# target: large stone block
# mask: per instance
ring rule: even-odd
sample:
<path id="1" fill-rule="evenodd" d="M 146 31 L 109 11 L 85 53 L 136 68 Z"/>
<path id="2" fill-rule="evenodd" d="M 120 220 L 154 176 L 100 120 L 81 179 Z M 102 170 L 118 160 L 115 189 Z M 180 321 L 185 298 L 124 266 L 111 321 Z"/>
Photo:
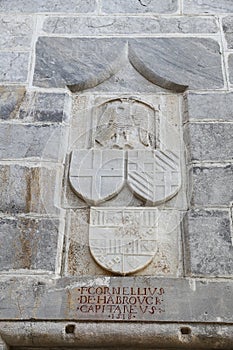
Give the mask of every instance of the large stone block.
<path id="1" fill-rule="evenodd" d="M 31 48 L 31 44 L 32 35 L 33 27 L 33 21 L 32 17 L 28 16 L 19 16 L 11 15 L 7 16 L 2 14 L 0 16 L 0 29 L 1 33 L 0 40 L 0 49 L 26 50 Z"/>
<path id="2" fill-rule="evenodd" d="M 52 277 L 48 278 L 41 276 L 15 277 L 5 276 L 1 278 L 0 290 L 1 294 L 0 305 L 0 331 L 11 345 L 23 345 L 34 348 L 35 343 L 42 348 L 68 347 L 72 345 L 76 348 L 87 349 L 87 344 L 90 345 L 90 337 L 95 340 L 91 344 L 94 349 L 103 349 L 103 343 L 108 349 L 110 344 L 115 349 L 116 340 L 124 349 L 126 340 L 128 345 L 127 350 L 132 349 L 132 340 L 136 349 L 154 349 L 155 341 L 165 349 L 164 344 L 168 345 L 169 349 L 190 349 L 191 343 L 194 349 L 210 349 L 208 340 L 203 345 L 203 336 L 209 333 L 209 339 L 215 340 L 211 343 L 216 348 L 217 339 L 225 338 L 222 331 L 231 328 L 233 308 L 232 301 L 233 284 L 231 279 L 219 281 L 213 279 L 205 280 L 200 280 L 192 278 L 160 278 L 144 276 L 132 277 L 92 277 L 92 276 L 65 278 Z M 200 323 L 205 327 L 203 332 L 198 337 L 195 326 Z M 164 333 L 159 335 L 157 326 L 162 324 L 162 330 L 167 322 L 168 327 Z M 167 338 L 167 330 L 172 328 L 174 335 L 169 337 L 170 341 L 166 343 Z M 30 321 L 30 332 L 28 335 L 28 325 L 22 328 L 22 321 Z M 16 321 L 11 327 L 7 320 Z M 61 327 L 57 328 L 61 321 L 66 321 Z M 219 329 L 217 325 L 224 325 L 224 329 Z M 231 349 L 231 347 L 219 347 L 219 349 Z M 150 343 L 147 342 L 148 332 L 150 336 Z M 56 320 L 56 324 L 50 324 L 51 320 Z M 174 348 L 174 340 L 177 346 L 179 348 Z M 193 324 L 184 326 L 186 322 Z M 48 331 L 46 324 L 51 326 Z M 74 327 L 65 327 L 72 324 Z M 145 331 L 141 333 L 142 326 Z M 123 336 L 124 342 L 120 342 Z M 72 332 L 67 332 L 71 328 Z M 216 323 L 213 327 L 212 323 Z M 139 333 L 139 337 L 135 339 Z"/>
<path id="3" fill-rule="evenodd" d="M 219 13 L 232 13 L 233 11 L 233 2 L 230 0 L 220 0 L 222 1 L 216 0 L 184 0 L 184 13 L 186 14 L 201 13 L 201 14 L 210 13 L 214 14 Z"/>
<path id="4" fill-rule="evenodd" d="M 210 39 L 188 38 L 171 38 L 129 39 L 129 48 L 127 53 L 127 39 L 104 39 L 50 38 L 42 37 L 38 39 L 36 50 L 37 54 L 34 78 L 34 84 L 43 87 L 62 87 L 69 86 L 72 91 L 77 91 L 96 86 L 118 72 L 129 60 L 136 70 L 148 80 L 161 87 L 178 91 L 182 91 L 188 86 L 192 89 L 210 89 L 223 87 L 223 82 L 221 61 L 219 45 L 216 41 Z"/>
<path id="5" fill-rule="evenodd" d="M 51 12 L 60 13 L 58 12 L 67 13 L 86 13 L 90 12 L 91 13 L 96 10 L 96 0 L 85 0 L 87 1 L 77 0 L 66 1 L 60 0 L 55 1 L 53 0 L 13 0 L 9 2 L 8 0 L 1 0 L 1 12 L 12 13 L 38 13 Z"/>
<path id="6" fill-rule="evenodd" d="M 230 204 L 233 200 L 233 189 L 232 185 L 233 181 L 233 167 L 231 163 L 227 165 L 215 166 L 194 166 L 193 171 L 192 179 L 193 185 L 193 189 L 192 204 L 195 206 L 199 206 L 206 207 L 211 206 L 216 207 L 221 206 L 225 206 L 229 207 Z"/>
<path id="7" fill-rule="evenodd" d="M 187 275 L 211 277 L 231 277 L 233 274 L 233 249 L 231 232 L 230 213 L 226 210 L 206 210 L 203 209 L 199 210 L 193 210 L 188 213 L 185 220 L 184 230 L 185 244 L 185 266 Z"/>
<path id="8" fill-rule="evenodd" d="M 126 0 L 128 1 L 122 0 L 117 0 L 119 1 L 111 0 L 102 0 L 102 12 L 107 13 L 146 13 L 150 12 L 155 13 L 172 13 L 177 12 L 178 8 L 178 1 L 176 0 L 165 0 L 161 1 L 157 0 L 147 1 L 149 0 L 142 1 Z"/>
<path id="9" fill-rule="evenodd" d="M 58 177 L 59 177 L 61 170 L 58 168 L 51 168 L 43 166 L 41 167 L 36 166 L 32 167 L 14 164 L 8 165 L 0 165 L 0 186 L 1 190 L 0 203 L 0 212 L 5 214 L 20 213 L 42 213 L 56 215 L 59 213 L 58 207 L 59 203 L 56 203 L 55 194 L 59 189 Z"/>
<path id="10" fill-rule="evenodd" d="M 29 53 L 23 52 L 0 52 L 0 60 L 1 64 L 0 69 L 0 82 L 7 83 L 26 83 L 27 81 L 28 71 Z"/>
<path id="11" fill-rule="evenodd" d="M 69 118 L 70 114 L 71 102 L 69 96 L 63 93 L 47 93 L 33 92 L 29 92 L 26 96 L 21 105 L 19 111 L 18 118 L 24 121 L 29 122 L 47 122 L 58 123 L 66 122 Z"/>
<path id="12" fill-rule="evenodd" d="M 36 219 L 18 217 L 16 218 L 0 218 L 0 270 L 2 271 L 23 269 L 36 270 L 55 271 L 56 265 L 56 260 L 58 244 L 59 221 L 54 219 L 53 220 L 42 218 L 34 218 Z"/>
<path id="13" fill-rule="evenodd" d="M 222 21 L 223 26 L 223 30 L 225 34 L 226 42 L 227 40 L 227 45 L 229 49 L 233 49 L 233 17 L 231 16 L 226 16 L 228 17 L 224 17 Z"/>
<path id="14" fill-rule="evenodd" d="M 46 124 L 32 125 L 34 124 L 10 124 L 2 123 L 0 126 L 0 151 L 2 159 L 17 159 L 26 158 L 47 159 L 58 161 L 63 159 L 63 143 L 66 137 L 65 135 L 66 131 L 64 127 L 58 125 Z"/>
<path id="15" fill-rule="evenodd" d="M 36 61 L 34 77 L 34 84 L 38 86 L 47 87 L 63 87 L 70 86 L 74 91 L 92 87 L 107 79 L 121 68 L 126 58 L 126 41 L 119 39 L 105 39 L 102 41 L 95 39 L 81 39 L 59 38 L 53 38 L 39 37 L 36 49 Z"/>
<path id="16" fill-rule="evenodd" d="M 191 155 L 191 159 L 195 161 L 204 161 L 212 160 L 219 161 L 226 160 L 231 161 L 233 158 L 233 141 L 232 137 L 233 129 L 233 124 L 225 123 L 190 123 L 188 126 L 188 142 L 186 146 L 189 148 Z"/>
<path id="17" fill-rule="evenodd" d="M 228 57 L 228 63 L 229 71 L 229 75 L 230 83 L 233 84 L 233 54 L 230 54 Z"/>
<path id="18" fill-rule="evenodd" d="M 133 39 L 129 43 L 130 48 L 129 53 L 130 61 L 135 68 L 150 81 L 165 88 L 177 91 L 183 91 L 187 86 L 191 89 L 211 89 L 223 87 L 223 83 L 220 50 L 218 43 L 212 39 L 186 38 L 160 38 L 156 39 Z M 209 68 L 211 65 L 211 71 Z"/>
<path id="19" fill-rule="evenodd" d="M 226 121 L 233 121 L 233 93 L 229 93 L 223 92 L 225 93 L 212 93 L 204 94 L 188 93 L 186 103 L 186 110 L 187 114 L 186 116 L 190 121 L 195 120 L 203 120 Z"/>
<path id="20" fill-rule="evenodd" d="M 17 115 L 20 107 L 25 95 L 25 88 L 19 87 L 14 87 L 10 86 L 12 87 L 0 87 L 0 119 L 4 120 L 17 118 Z"/>
<path id="21" fill-rule="evenodd" d="M 99 36 L 103 35 L 126 34 L 146 34 L 169 33 L 216 33 L 218 30 L 215 18 L 203 17 L 178 17 L 164 18 L 147 17 L 146 22 L 144 17 L 129 16 L 107 16 L 101 17 L 52 17 L 46 18 L 43 27 L 43 31 L 47 33 L 66 34 L 75 34 L 80 36 L 91 35 Z"/>

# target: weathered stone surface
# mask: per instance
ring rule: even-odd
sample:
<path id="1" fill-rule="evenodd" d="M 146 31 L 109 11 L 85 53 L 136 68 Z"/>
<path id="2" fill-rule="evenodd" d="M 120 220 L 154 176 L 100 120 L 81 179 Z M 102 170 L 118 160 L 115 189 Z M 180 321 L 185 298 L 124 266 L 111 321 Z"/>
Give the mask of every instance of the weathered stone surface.
<path id="1" fill-rule="evenodd" d="M 126 0 L 128 1 L 120 0 L 117 1 L 113 0 L 102 0 L 102 12 L 107 13 L 146 13 L 150 12 L 157 13 L 173 13 L 177 11 L 178 9 L 178 4 L 177 0 L 165 0 L 161 3 L 159 0 L 155 0 L 149 1 L 148 0 L 142 1 Z"/>
<path id="2" fill-rule="evenodd" d="M 8 0 L 1 0 L 1 12 L 12 13 L 17 13 L 15 12 L 22 13 L 52 12 L 57 13 L 57 12 L 74 13 L 83 13 L 94 12 L 96 9 L 96 0 L 85 0 L 87 1 L 77 0 L 66 1 L 60 0 L 55 1 L 53 0 L 13 0 L 9 2 Z"/>
<path id="3" fill-rule="evenodd" d="M 124 186 L 125 162 L 124 155 L 122 150 L 87 150 L 74 150 L 72 153 L 71 163 L 69 175 L 69 179 L 72 186 L 77 195 L 84 199 L 88 203 L 92 203 L 95 205 L 106 201 L 111 198 L 116 196 Z"/>
<path id="4" fill-rule="evenodd" d="M 206 89 L 219 88 L 223 87 L 223 80 L 220 53 L 218 43 L 211 39 L 185 38 L 156 38 L 152 39 L 129 39 L 129 59 L 131 63 L 137 71 L 150 81 L 165 88 L 183 91 L 188 85 L 190 89 Z M 46 87 L 64 87 L 68 85 L 72 91 L 77 91 L 96 86 L 100 83 L 109 78 L 122 68 L 127 61 L 127 46 L 126 39 L 82 39 L 58 38 L 39 38 L 37 45 L 37 56 L 35 69 L 34 82 L 35 85 Z"/>
<path id="5" fill-rule="evenodd" d="M 26 125 L 20 124 L 10 124 L 2 123 L 0 126 L 0 151 L 2 159 L 36 158 L 39 159 L 48 159 L 56 161 L 62 159 L 63 157 L 64 146 L 61 140 L 65 140 L 65 128 L 56 125 L 46 124 L 39 125 L 27 124 Z"/>
<path id="6" fill-rule="evenodd" d="M 70 114 L 71 102 L 69 96 L 63 93 L 48 93 L 32 92 L 28 92 L 20 107 L 18 118 L 24 121 L 29 122 L 45 122 L 60 123 L 68 121 Z"/>
<path id="7" fill-rule="evenodd" d="M 0 87 L 0 119 L 6 120 L 7 119 L 12 119 L 16 118 L 18 112 L 25 95 L 25 88 L 16 87 Z"/>
<path id="8" fill-rule="evenodd" d="M 159 229 L 157 237 L 157 246 L 156 253 L 151 263 L 143 270 L 139 271 L 133 274 L 138 276 L 143 275 L 171 276 L 172 277 L 179 276 L 182 270 L 181 259 L 181 250 L 180 231 L 179 227 L 181 218 L 178 211 L 164 211 L 160 210 L 158 217 L 158 222 Z M 106 275 L 111 277 L 112 273 L 101 268 L 93 259 L 90 252 L 89 244 L 89 209 L 80 209 L 70 211 L 68 222 L 69 232 L 67 232 L 67 237 L 66 248 L 68 252 L 65 270 L 68 275 L 83 276 L 90 275 L 95 276 Z M 121 210 L 122 207 L 118 207 L 118 211 Z M 143 213 L 143 208 L 141 208 L 141 212 Z M 107 224 L 105 230 L 107 229 Z"/>
<path id="9" fill-rule="evenodd" d="M 0 203 L 0 212 L 5 214 L 20 213 L 35 213 L 58 214 L 58 209 L 55 202 L 55 194 L 56 190 L 59 190 L 56 183 L 56 178 L 59 174 L 61 170 L 57 168 L 40 167 L 36 166 L 33 167 L 13 164 L 7 165 L 0 165 L 0 186 L 1 190 Z"/>
<path id="10" fill-rule="evenodd" d="M 188 132 L 189 144 L 186 144 L 190 151 L 192 160 L 200 160 L 198 161 L 211 160 L 219 161 L 224 160 L 233 160 L 233 141 L 232 137 L 233 131 L 233 124 L 227 123 L 190 123 L 188 127 Z"/>
<path id="11" fill-rule="evenodd" d="M 220 0 L 222 1 L 216 0 L 184 0 L 184 13 L 192 14 L 195 13 L 214 13 L 212 14 L 219 13 L 232 13 L 233 11 L 233 4 L 231 0 Z"/>
<path id="12" fill-rule="evenodd" d="M 54 219 L 50 220 L 50 219 L 37 218 L 33 219 L 29 218 L 18 217 L 16 218 L 0 218 L 0 270 L 2 271 L 23 269 L 55 271 L 58 242 L 58 233 L 59 221 Z"/>
<path id="13" fill-rule="evenodd" d="M 184 38 L 159 38 L 157 39 L 132 39 L 129 44 L 130 45 L 129 54 L 130 61 L 135 68 L 145 77 L 149 80 L 165 88 L 181 91 L 188 87 L 191 89 L 210 89 L 223 87 L 223 83 L 221 63 L 219 44 L 212 39 Z"/>
<path id="14" fill-rule="evenodd" d="M 134 93 L 154 93 L 163 92 L 168 93 L 168 91 L 150 82 L 146 79 L 139 73 L 138 73 L 130 63 L 131 62 L 127 62 L 122 69 L 112 76 L 107 80 L 93 88 L 88 91 L 95 92 L 108 92 L 117 94 L 122 93 L 130 93 L 134 90 Z"/>
<path id="15" fill-rule="evenodd" d="M 230 83 L 233 84 L 233 56 L 231 53 L 228 57 L 228 61 L 229 73 Z"/>
<path id="16" fill-rule="evenodd" d="M 113 323 L 100 322 L 97 327 L 96 322 L 83 322 L 79 321 L 65 322 L 64 321 L 58 322 L 30 322 L 30 338 L 28 335 L 28 322 L 0 322 L 1 332 L 9 345 L 15 347 L 19 345 L 22 350 L 32 350 L 36 348 L 32 346 L 36 343 L 41 347 L 61 347 L 65 348 L 70 346 L 84 350 L 93 347 L 100 350 L 104 350 L 108 347 L 119 349 L 123 348 L 127 350 L 131 350 L 135 348 L 142 349 L 155 350 L 156 343 L 156 350 L 169 349 L 177 350 L 184 349 L 188 350 L 192 347 L 198 349 L 207 349 L 214 348 L 218 343 L 218 349 L 225 350 L 231 350 L 232 346 L 233 327 L 230 325 L 218 324 L 214 325 L 181 323 L 176 324 L 156 323 L 152 324 L 139 322 L 131 323 Z M 70 329 L 74 329 L 73 333 L 65 333 Z M 114 346 L 118 344 L 118 348 Z"/>
<path id="17" fill-rule="evenodd" d="M 80 36 L 91 35 L 103 35 L 126 34 L 143 34 L 172 33 L 216 33 L 218 30 L 216 20 L 211 17 L 176 17 L 164 18 L 147 17 L 145 22 L 145 17 L 123 16 L 105 16 L 103 17 L 81 17 L 77 18 L 69 17 L 52 17 L 46 18 L 43 27 L 43 31 L 47 33 L 66 34 L 76 34 Z"/>
<path id="18" fill-rule="evenodd" d="M 230 213 L 226 210 L 207 210 L 201 209 L 199 210 L 192 210 L 187 214 L 185 226 L 185 250 L 186 264 L 185 262 L 186 274 L 194 276 L 210 276 L 215 277 L 224 276 L 229 277 L 233 275 L 233 249 L 230 225 Z"/>
<path id="19" fill-rule="evenodd" d="M 180 322 L 181 323 L 160 323 L 154 322 L 153 324 L 140 322 L 125 322 L 123 323 L 107 322 L 83 321 L 39 321 L 35 322 L 13 321 L 15 322 L 6 321 L 0 322 L 0 332 L 9 346 L 14 347 L 19 347 L 23 350 L 29 350 L 40 349 L 34 347 L 34 344 L 41 348 L 57 348 L 61 347 L 64 349 L 71 347 L 78 349 L 86 350 L 92 348 L 103 350 L 110 347 L 113 349 L 124 349 L 128 350 L 137 349 L 159 350 L 166 349 L 178 350 L 183 349 L 188 350 L 192 348 L 200 350 L 205 349 L 216 348 L 216 343 L 219 350 L 232 350 L 233 325 L 217 323 L 214 325 L 205 323 L 201 324 Z"/>
<path id="20" fill-rule="evenodd" d="M 188 93 L 187 96 L 186 107 L 187 119 L 191 120 L 195 119 L 200 120 L 205 120 L 226 121 L 233 121 L 233 93 L 229 93 L 223 92 L 225 93 L 196 94 L 192 93 Z M 222 146 L 224 145 L 221 141 Z"/>
<path id="21" fill-rule="evenodd" d="M 129 322 L 137 320 L 151 322 L 155 321 L 186 322 L 201 322 L 205 323 L 216 322 L 231 324 L 233 310 L 232 299 L 233 285 L 231 280 L 218 282 L 212 280 L 200 281 L 193 279 L 182 279 L 146 277 L 100 277 L 95 278 L 89 277 L 50 279 L 41 277 L 15 278 L 1 277 L 1 288 L 4 292 L 0 302 L 0 317 L 3 321 L 15 319 L 19 321 L 32 319 L 37 320 L 81 320 L 85 319 L 91 321 L 99 320 L 118 321 L 113 323 L 116 331 L 116 323 L 124 321 L 123 315 L 128 317 L 129 309 L 125 307 L 125 312 L 120 313 L 120 309 L 124 306 L 118 298 L 118 309 L 114 314 L 120 318 L 111 317 L 116 304 L 113 299 L 112 313 L 110 307 L 103 308 L 114 287 L 114 300 L 116 296 L 125 297 L 124 301 L 129 300 L 130 296 L 135 296 L 131 299 L 133 303 L 135 297 L 139 296 L 144 308 L 140 309 L 138 302 L 131 310 L 135 318 L 128 319 Z M 146 303 L 145 298 L 153 295 L 153 300 L 157 297 L 157 307 L 150 314 L 151 306 L 145 309 Z M 98 295 L 102 300 L 100 309 L 94 307 L 99 304 L 93 298 L 97 301 Z M 90 296 L 89 300 L 80 299 L 80 294 Z M 154 335 L 156 325 L 152 324 L 152 328 Z M 86 306 L 81 309 L 76 309 L 82 305 Z M 152 301 L 150 297 L 148 303 Z M 86 312 L 88 307 L 90 311 Z"/>
<path id="22" fill-rule="evenodd" d="M 223 30 L 225 34 L 226 42 L 227 40 L 227 45 L 229 49 L 233 49 L 233 17 L 231 16 L 226 16 L 228 17 L 224 17 L 222 21 L 223 25 Z"/>
<path id="23" fill-rule="evenodd" d="M 0 14 L 0 29 L 1 33 L 0 40 L 0 49 L 4 49 L 23 50 L 30 49 L 31 45 L 32 34 L 33 28 L 33 21 L 32 17 L 26 16 L 20 16 L 10 15 L 8 16 Z"/>
<path id="24" fill-rule="evenodd" d="M 112 39 L 105 39 L 101 41 L 94 39 L 82 39 L 56 38 L 38 38 L 36 53 L 37 51 L 34 80 L 34 84 L 38 86 L 49 87 L 60 87 L 71 86 L 72 91 L 81 90 L 95 86 L 108 78 L 120 69 L 126 57 L 126 44 L 125 40 L 114 40 L 114 45 Z"/>
<path id="25" fill-rule="evenodd" d="M 0 52 L 0 60 L 1 64 L 0 69 L 0 82 L 9 83 L 26 83 L 27 81 L 28 69 L 29 53 L 21 52 Z"/>
<path id="26" fill-rule="evenodd" d="M 232 164 L 217 166 L 194 166 L 193 171 L 193 192 L 192 201 L 193 205 L 200 206 L 211 206 L 215 207 L 220 206 L 229 206 L 233 199 L 233 189 L 232 185 L 233 177 L 233 168 Z"/>

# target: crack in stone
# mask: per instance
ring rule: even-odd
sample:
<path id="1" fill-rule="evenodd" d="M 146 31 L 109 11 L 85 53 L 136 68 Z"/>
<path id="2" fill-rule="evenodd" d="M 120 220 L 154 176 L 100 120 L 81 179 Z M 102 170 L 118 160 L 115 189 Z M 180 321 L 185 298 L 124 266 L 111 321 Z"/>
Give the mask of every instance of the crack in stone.
<path id="1" fill-rule="evenodd" d="M 93 25 L 91 24 L 87 26 L 90 28 L 100 28 L 109 27 L 115 24 L 116 22 L 116 20 L 111 21 L 113 22 L 107 24 L 101 25 Z"/>
<path id="2" fill-rule="evenodd" d="M 151 3 L 151 0 L 148 1 L 147 4 L 143 3 L 142 0 L 138 0 L 141 6 L 146 7 Z"/>

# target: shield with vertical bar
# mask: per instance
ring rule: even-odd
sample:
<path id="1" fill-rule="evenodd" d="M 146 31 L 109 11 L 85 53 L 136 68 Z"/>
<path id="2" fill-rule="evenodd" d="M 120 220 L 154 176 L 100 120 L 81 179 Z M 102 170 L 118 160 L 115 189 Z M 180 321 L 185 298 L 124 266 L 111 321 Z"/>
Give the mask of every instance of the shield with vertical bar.
<path id="1" fill-rule="evenodd" d="M 73 150 L 71 158 L 69 177 L 70 182 L 72 187 L 76 193 L 78 195 L 88 203 L 96 205 L 97 204 L 107 200 L 117 195 L 124 185 L 124 153 L 120 150 L 97 150 L 91 149 L 89 150 Z"/>
<path id="2" fill-rule="evenodd" d="M 162 203 L 172 198 L 177 193 L 181 186 L 180 159 L 174 152 L 168 150 L 164 151 L 158 150 L 133 150 L 128 152 L 128 167 L 127 182 L 130 188 L 136 196 L 154 205 Z"/>
<path id="3" fill-rule="evenodd" d="M 158 221 L 158 210 L 155 208 L 111 207 L 105 208 L 99 208 L 91 207 L 90 214 L 89 241 L 90 250 L 93 257 L 97 263 L 107 270 L 119 274 L 124 275 L 135 272 L 147 266 L 153 259 L 157 251 Z"/>

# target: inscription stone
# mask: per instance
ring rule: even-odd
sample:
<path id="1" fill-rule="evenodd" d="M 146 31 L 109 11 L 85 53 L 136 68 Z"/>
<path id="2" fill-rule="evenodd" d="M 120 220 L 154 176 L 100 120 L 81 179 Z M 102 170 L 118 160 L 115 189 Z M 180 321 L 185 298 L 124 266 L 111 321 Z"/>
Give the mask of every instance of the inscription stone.
<path id="1" fill-rule="evenodd" d="M 82 287 L 77 289 L 77 314 L 80 319 L 92 319 L 101 318 L 101 320 L 133 321 L 153 318 L 165 312 L 165 307 L 164 303 L 165 291 L 163 287 L 136 287 L 122 286 L 116 287 L 97 286 L 93 287 Z"/>

